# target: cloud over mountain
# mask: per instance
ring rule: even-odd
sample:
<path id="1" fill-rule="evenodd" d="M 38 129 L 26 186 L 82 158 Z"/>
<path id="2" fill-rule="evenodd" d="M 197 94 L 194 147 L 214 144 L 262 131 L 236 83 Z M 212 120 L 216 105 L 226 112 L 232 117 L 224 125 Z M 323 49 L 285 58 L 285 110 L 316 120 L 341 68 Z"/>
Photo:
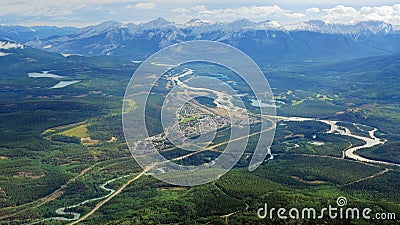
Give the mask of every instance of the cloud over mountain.
<path id="1" fill-rule="evenodd" d="M 373 4 L 368 1 L 353 1 L 345 5 L 342 1 L 334 0 L 327 2 L 322 2 L 313 0 L 301 1 L 278 1 L 252 0 L 248 1 L 240 0 L 216 3 L 210 0 L 186 1 L 174 0 L 170 1 L 164 0 L 90 0 L 86 1 L 70 0 L 51 1 L 47 0 L 21 0 L 17 1 L 5 0 L 0 2 L 0 24 L 42 25 L 73 26 L 81 27 L 109 20 L 137 22 L 148 21 L 156 17 L 163 17 L 175 22 L 182 23 L 194 18 L 208 20 L 229 22 L 244 18 L 256 21 L 274 20 L 286 24 L 302 22 L 318 19 L 332 23 L 353 23 L 373 20 L 386 22 L 400 27 L 400 4 L 391 0 L 383 0 Z"/>

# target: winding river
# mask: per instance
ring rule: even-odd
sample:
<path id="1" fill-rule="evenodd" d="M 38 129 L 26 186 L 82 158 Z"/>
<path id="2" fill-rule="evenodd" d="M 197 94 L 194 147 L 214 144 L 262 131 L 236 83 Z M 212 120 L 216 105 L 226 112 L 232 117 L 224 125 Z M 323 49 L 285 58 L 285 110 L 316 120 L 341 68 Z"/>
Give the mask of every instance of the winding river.
<path id="1" fill-rule="evenodd" d="M 337 125 L 339 121 L 323 120 L 311 118 L 295 117 L 289 117 L 275 116 L 276 119 L 286 121 L 295 121 L 299 122 L 308 121 L 317 121 L 330 125 L 330 130 L 326 133 L 336 133 L 340 135 L 352 137 L 363 141 L 366 143 L 362 146 L 350 147 L 344 151 L 344 156 L 357 161 L 392 166 L 400 166 L 400 164 L 391 163 L 377 160 L 368 159 L 356 154 L 356 151 L 361 149 L 368 148 L 384 144 L 387 141 L 380 139 L 375 136 L 377 129 L 375 128 L 367 133 L 369 133 L 369 137 L 360 136 L 352 133 L 348 128 Z M 66 211 L 86 204 L 92 202 L 101 200 L 107 198 L 115 193 L 116 190 L 105 187 L 114 181 L 131 176 L 132 175 L 125 175 L 120 177 L 109 180 L 99 187 L 103 190 L 109 192 L 107 195 L 100 197 L 90 199 L 74 205 L 57 209 L 56 212 L 60 217 L 53 217 L 42 220 L 32 224 L 37 224 L 46 221 L 54 220 L 69 221 L 75 221 L 80 219 L 81 215 L 80 213 L 70 212 L 66 212 Z M 218 106 L 222 105 L 229 108 L 234 111 L 239 112 L 243 112 L 244 109 L 238 107 L 231 103 L 232 97 L 223 92 L 201 88 L 191 87 L 179 80 L 179 78 L 192 74 L 193 70 L 189 70 L 180 75 L 171 77 L 170 79 L 173 83 L 178 84 L 188 89 L 195 91 L 211 91 L 216 94 Z M 200 151 L 173 159 L 174 161 L 199 153 Z M 72 218 L 61 217 L 66 215 L 70 215 Z M 146 172 L 147 171 L 143 171 L 142 175 Z M 231 214 L 226 215 L 228 218 Z"/>
<path id="2" fill-rule="evenodd" d="M 67 210 L 73 209 L 91 202 L 98 201 L 106 198 L 112 195 L 116 190 L 108 188 L 106 186 L 111 183 L 117 180 L 129 177 L 132 175 L 125 175 L 107 181 L 101 185 L 99 187 L 103 190 L 109 192 L 107 195 L 100 197 L 94 198 L 87 200 L 84 201 L 77 204 L 66 207 L 63 207 L 56 210 L 56 214 L 64 216 L 71 215 L 72 217 L 73 218 L 59 217 L 55 217 L 47 218 L 37 222 L 30 224 L 37 224 L 41 223 L 45 221 L 55 220 L 66 221 L 73 221 L 77 220 L 81 217 L 81 213 L 69 212 L 64 212 Z"/>
<path id="3" fill-rule="evenodd" d="M 340 135 L 352 137 L 361 140 L 365 142 L 365 144 L 360 146 L 351 147 L 344 151 L 344 156 L 354 160 L 368 163 L 372 163 L 385 165 L 390 166 L 400 166 L 400 164 L 391 163 L 383 161 L 375 160 L 366 158 L 356 154 L 356 151 L 363 149 L 372 147 L 384 144 L 388 140 L 384 140 L 376 137 L 375 134 L 379 129 L 375 128 L 367 133 L 369 133 L 369 137 L 360 136 L 352 133 L 348 128 L 336 125 L 341 121 L 321 120 L 312 118 L 292 117 L 283 117 L 277 116 L 276 118 L 281 120 L 288 121 L 295 121 L 299 122 L 308 121 L 316 121 L 325 123 L 330 125 L 330 130 L 326 133 L 336 133 Z"/>
<path id="4" fill-rule="evenodd" d="M 286 117 L 276 116 L 276 119 L 286 121 L 304 122 L 305 121 L 316 121 L 325 123 L 330 125 L 330 130 L 326 133 L 336 133 L 340 135 L 352 137 L 361 140 L 365 142 L 365 144 L 361 146 L 351 147 L 344 151 L 345 156 L 354 160 L 369 163 L 380 164 L 390 166 L 400 166 L 399 164 L 392 163 L 376 160 L 368 159 L 356 154 L 356 150 L 357 151 L 361 149 L 368 148 L 380 145 L 385 143 L 387 141 L 378 138 L 375 136 L 376 128 L 368 132 L 369 133 L 369 137 L 360 136 L 352 133 L 348 128 L 336 125 L 340 121 L 320 120 L 311 118 L 293 117 Z M 129 177 L 132 175 L 125 175 L 107 181 L 99 186 L 103 190 L 109 192 L 108 194 L 101 197 L 94 198 L 81 202 L 77 204 L 65 207 L 60 208 L 56 210 L 56 214 L 60 215 L 59 217 L 55 217 L 47 218 L 31 224 L 38 224 L 45 221 L 55 220 L 66 221 L 76 221 L 81 217 L 81 213 L 70 212 L 66 212 L 66 211 L 86 204 L 92 202 L 101 200 L 106 198 L 112 195 L 116 190 L 105 187 L 111 183 L 117 180 Z M 61 217 L 68 215 L 72 216 L 72 218 Z M 196 154 L 195 152 L 190 154 Z"/>

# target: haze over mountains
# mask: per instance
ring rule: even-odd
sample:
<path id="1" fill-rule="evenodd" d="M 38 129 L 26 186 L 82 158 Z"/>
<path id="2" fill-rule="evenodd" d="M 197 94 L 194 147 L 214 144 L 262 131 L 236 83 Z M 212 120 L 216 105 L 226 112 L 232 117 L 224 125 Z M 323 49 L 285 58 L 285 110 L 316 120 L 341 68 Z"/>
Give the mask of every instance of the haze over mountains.
<path id="1" fill-rule="evenodd" d="M 274 62 L 294 61 L 305 60 L 309 61 L 330 60 L 339 60 L 400 53 L 400 31 L 388 23 L 376 21 L 369 21 L 352 24 L 331 24 L 316 20 L 307 22 L 288 25 L 283 25 L 274 21 L 253 22 L 246 19 L 239 20 L 229 23 L 214 22 L 197 19 L 193 19 L 184 24 L 177 24 L 162 18 L 158 18 L 149 22 L 140 24 L 129 23 L 125 24 L 115 21 L 109 21 L 96 25 L 83 28 L 76 28 L 5 26 L 0 26 L 0 39 L 13 41 L 36 48 L 52 52 L 67 54 L 74 54 L 90 56 L 99 55 L 111 55 L 127 57 L 132 60 L 144 59 L 158 50 L 175 43 L 193 40 L 207 40 L 220 41 L 237 47 L 256 59 L 267 60 Z"/>

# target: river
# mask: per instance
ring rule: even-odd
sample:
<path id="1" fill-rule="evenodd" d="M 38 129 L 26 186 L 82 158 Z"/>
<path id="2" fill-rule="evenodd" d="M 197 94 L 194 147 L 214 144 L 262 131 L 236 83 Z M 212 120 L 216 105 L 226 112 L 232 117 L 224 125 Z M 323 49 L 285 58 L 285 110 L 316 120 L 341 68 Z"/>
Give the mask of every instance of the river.
<path id="1" fill-rule="evenodd" d="M 381 164 L 391 166 L 400 166 L 400 164 L 391 163 L 383 161 L 370 159 L 361 156 L 356 154 L 356 151 L 363 149 L 372 147 L 384 144 L 388 140 L 384 140 L 376 137 L 375 134 L 379 129 L 375 128 L 369 132 L 369 137 L 360 136 L 352 133 L 348 128 L 336 125 L 339 121 L 325 120 L 321 120 L 312 118 L 294 117 L 284 117 L 278 116 L 275 118 L 287 121 L 295 121 L 299 122 L 306 121 L 316 121 L 325 123 L 330 125 L 330 130 L 326 133 L 336 133 L 340 135 L 352 137 L 361 140 L 365 142 L 365 144 L 360 146 L 352 147 L 344 151 L 344 155 L 349 158 L 358 161 L 369 163 Z"/>
<path id="2" fill-rule="evenodd" d="M 66 221 L 73 221 L 77 220 L 81 217 L 81 213 L 69 212 L 65 212 L 65 210 L 69 210 L 86 204 L 92 202 L 101 200 L 106 198 L 112 195 L 116 190 L 108 188 L 106 186 L 111 183 L 117 180 L 129 177 L 132 175 L 124 175 L 107 181 L 101 185 L 99 187 L 103 190 L 109 192 L 108 194 L 103 196 L 86 200 L 77 204 L 65 207 L 60 208 L 56 210 L 56 214 L 64 216 L 69 215 L 73 216 L 71 217 L 73 218 L 59 217 L 53 217 L 47 218 L 37 222 L 30 224 L 39 224 L 45 221 L 55 220 Z"/>
<path id="3" fill-rule="evenodd" d="M 390 166 L 400 166 L 400 164 L 396 164 L 377 160 L 368 159 L 356 154 L 356 151 L 361 149 L 368 148 L 384 144 L 387 141 L 376 137 L 375 134 L 378 130 L 375 128 L 369 132 L 369 137 L 360 136 L 352 133 L 348 128 L 342 127 L 336 124 L 341 121 L 323 120 L 313 118 L 295 117 L 289 117 L 275 116 L 274 118 L 279 120 L 300 122 L 307 121 L 318 121 L 330 125 L 330 130 L 326 133 L 336 133 L 340 135 L 352 137 L 363 141 L 366 143 L 361 146 L 351 147 L 344 151 L 344 155 L 349 158 L 358 161 L 385 165 Z M 246 110 L 232 104 L 232 96 L 220 91 L 212 90 L 204 88 L 197 88 L 189 86 L 181 81 L 179 78 L 192 74 L 193 70 L 189 70 L 179 75 L 169 78 L 172 82 L 184 88 L 190 89 L 193 91 L 202 91 L 213 92 L 217 97 L 216 104 L 221 107 L 230 109 L 237 112 L 242 113 Z M 129 175 L 125 175 L 120 177 L 109 180 L 100 186 L 101 189 L 109 192 L 107 195 L 100 197 L 89 199 L 75 205 L 70 206 L 57 209 L 56 212 L 59 215 L 71 215 L 73 218 L 57 217 L 53 217 L 42 220 L 32 224 L 37 224 L 46 221 L 54 220 L 69 221 L 75 221 L 81 218 L 81 213 L 67 212 L 64 211 L 81 206 L 94 201 L 98 201 L 107 198 L 115 193 L 117 191 L 106 187 L 107 185 L 117 180 L 131 176 Z M 184 156 L 173 159 L 172 162 L 198 153 L 202 151 L 197 151 Z"/>

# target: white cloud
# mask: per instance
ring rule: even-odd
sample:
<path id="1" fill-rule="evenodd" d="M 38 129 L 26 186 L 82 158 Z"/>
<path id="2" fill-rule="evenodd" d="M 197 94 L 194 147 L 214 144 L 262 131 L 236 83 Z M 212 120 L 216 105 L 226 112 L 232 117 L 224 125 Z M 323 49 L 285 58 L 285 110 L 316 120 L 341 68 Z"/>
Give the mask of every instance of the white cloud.
<path id="1" fill-rule="evenodd" d="M 288 18 L 296 19 L 300 19 L 306 17 L 306 15 L 302 13 L 290 13 L 283 15 Z"/>
<path id="2" fill-rule="evenodd" d="M 20 5 L 18 6 L 27 5 L 42 7 L 57 7 L 62 6 L 66 7 L 77 6 L 82 5 L 83 0 L 60 0 L 56 1 L 52 0 L 17 0 L 19 1 L 11 0 L 2 0 L 1 2 L 0 0 L 0 5 L 1 7 L 5 7 L 13 5 Z M 131 0 L 85 0 L 84 3 L 86 5 L 98 5 L 111 4 L 120 3 L 135 2 Z"/>
<path id="3" fill-rule="evenodd" d="M 156 8 L 157 5 L 155 3 L 151 2 L 139 2 L 141 3 L 137 3 L 135 6 L 135 8 L 140 9 L 145 9 L 147 10 Z"/>
<path id="4" fill-rule="evenodd" d="M 319 19 L 333 23 L 354 23 L 359 21 L 378 20 L 398 25 L 400 24 L 400 3 L 392 6 L 366 7 L 361 7 L 358 9 L 343 5 L 338 5 L 331 8 L 324 8 L 312 7 L 302 11 L 294 11 L 282 8 L 277 5 L 269 6 L 258 6 L 256 5 L 233 8 L 211 9 L 204 5 L 198 5 L 187 8 L 176 8 L 171 10 L 170 12 L 180 14 L 171 17 L 177 20 L 180 21 L 184 18 L 192 17 L 209 20 L 226 21 L 230 21 L 238 19 L 245 18 L 256 21 L 267 20 L 267 19 L 279 21 L 285 23 L 295 23 L 315 19 Z"/>
<path id="5" fill-rule="evenodd" d="M 323 2 L 315 0 L 294 1 L 286 0 L 239 0 L 220 2 L 213 0 L 190 0 L 185 1 L 181 0 L 86 0 L 82 3 L 82 0 L 0 0 L 0 15 L 5 23 L 17 23 L 21 24 L 38 23 L 48 24 L 52 22 L 67 22 L 74 18 L 79 18 L 79 22 L 76 22 L 79 26 L 96 23 L 111 19 L 123 21 L 137 21 L 150 20 L 158 17 L 162 17 L 179 22 L 185 22 L 193 18 L 225 22 L 245 18 L 256 21 L 269 20 L 275 20 L 284 24 L 302 22 L 313 19 L 319 19 L 334 23 L 349 23 L 368 20 L 380 20 L 400 26 L 400 5 L 397 0 L 382 0 L 377 3 L 371 3 L 371 1 L 355 0 L 342 6 L 344 0 L 332 0 Z M 155 8 L 160 9 L 156 11 L 150 10 Z M 282 4 L 288 8 L 281 8 Z M 267 1 L 270 5 L 265 5 Z M 68 18 L 63 20 L 60 18 Z"/>
<path id="6" fill-rule="evenodd" d="M 190 2 L 198 4 L 215 4 L 228 6 L 233 4 L 238 5 L 250 5 L 255 4 L 259 5 L 266 4 L 274 4 L 290 6 L 303 6 L 332 5 L 344 4 L 345 0 L 330 0 L 326 1 L 316 0 L 261 0 L 235 0 L 227 1 L 205 0 L 173 0 L 152 0 L 155 2 L 160 3 L 164 3 L 177 5 L 181 5 Z M 389 5 L 398 3 L 398 0 L 381 0 L 377 1 L 367 0 L 352 0 L 345 4 L 360 5 L 374 4 Z"/>
<path id="7" fill-rule="evenodd" d="M 47 17 L 57 16 L 72 15 L 75 10 L 101 9 L 105 6 L 109 4 L 127 3 L 136 2 L 138 1 L 134 0 L 85 0 L 83 5 L 83 0 L 56 0 L 58 1 L 50 0 L 17 0 L 19 1 L 11 0 L 0 0 L 0 16 L 23 16 L 34 17 L 38 16 Z"/>
<path id="8" fill-rule="evenodd" d="M 191 11 L 189 9 L 183 8 L 175 8 L 170 10 L 172 11 L 170 12 L 175 13 L 188 13 Z"/>
<path id="9" fill-rule="evenodd" d="M 384 6 L 372 7 L 366 6 L 362 7 L 358 10 L 352 7 L 346 7 L 342 5 L 339 5 L 333 8 L 327 9 L 323 9 L 324 14 L 322 17 L 323 20 L 334 23 L 336 22 L 345 23 L 352 23 L 361 21 L 376 20 L 394 24 L 396 25 L 400 24 L 400 3 L 392 6 Z"/>
<path id="10" fill-rule="evenodd" d="M 310 8 L 306 9 L 306 13 L 319 13 L 320 11 L 320 9 L 315 7 Z"/>
<path id="11" fill-rule="evenodd" d="M 208 8 L 204 5 L 197 5 L 191 8 L 191 9 L 195 11 L 206 11 L 207 9 Z"/>
<path id="12" fill-rule="evenodd" d="M 242 18 L 246 18 L 251 20 L 258 21 L 270 19 L 279 21 L 285 24 L 290 23 L 295 23 L 315 19 L 320 19 L 332 23 L 353 23 L 361 21 L 375 20 L 382 21 L 396 25 L 400 25 L 400 4 L 396 4 L 392 6 L 380 6 L 372 7 L 366 6 L 357 8 L 343 5 L 338 5 L 331 8 L 311 7 L 304 10 L 295 11 L 282 8 L 276 5 L 272 6 L 246 6 L 234 8 L 211 9 L 204 5 L 199 5 L 188 8 L 177 8 L 169 11 L 175 13 L 180 13 L 180 15 L 176 15 L 169 17 L 182 21 L 182 18 L 192 17 L 209 20 L 230 21 Z"/>
<path id="13" fill-rule="evenodd" d="M 339 5 L 335 7 L 330 9 L 324 9 L 322 10 L 328 14 L 355 14 L 357 12 L 354 8 L 350 7 L 347 7 L 343 5 Z"/>
<path id="14" fill-rule="evenodd" d="M 282 9 L 282 8 L 276 5 L 270 6 L 259 6 L 255 5 L 249 6 L 245 6 L 237 8 L 213 9 L 209 9 L 203 5 L 197 5 L 199 6 L 192 7 L 191 10 L 195 17 L 206 19 L 214 20 L 227 21 L 244 18 L 257 21 L 271 19 L 280 17 L 293 18 L 302 18 L 306 16 L 301 13 L 296 13 L 289 10 Z"/>
<path id="15" fill-rule="evenodd" d="M 360 10 L 360 14 L 362 15 L 366 15 L 376 13 L 377 15 L 384 16 L 392 15 L 394 13 L 395 9 L 393 7 L 387 6 L 384 6 L 380 7 L 362 7 Z"/>

